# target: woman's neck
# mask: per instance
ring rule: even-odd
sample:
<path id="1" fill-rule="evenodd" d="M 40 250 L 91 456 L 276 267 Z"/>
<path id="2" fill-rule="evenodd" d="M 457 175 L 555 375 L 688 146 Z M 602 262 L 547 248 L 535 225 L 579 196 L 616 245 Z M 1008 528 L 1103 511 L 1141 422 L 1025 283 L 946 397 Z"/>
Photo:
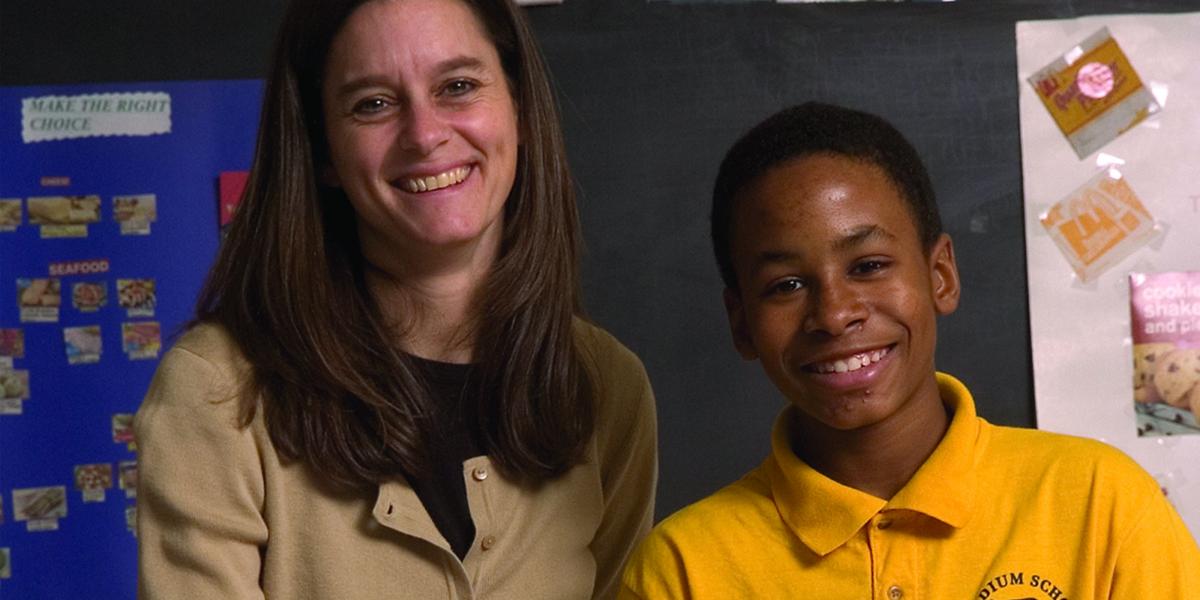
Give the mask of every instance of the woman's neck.
<path id="1" fill-rule="evenodd" d="M 476 328 L 475 315 L 475 296 L 491 269 L 495 252 L 472 252 L 458 260 L 418 261 L 393 260 L 402 253 L 370 253 L 364 248 L 366 283 L 385 321 L 396 334 L 400 348 L 413 355 L 442 362 L 463 363 L 472 361 Z"/>

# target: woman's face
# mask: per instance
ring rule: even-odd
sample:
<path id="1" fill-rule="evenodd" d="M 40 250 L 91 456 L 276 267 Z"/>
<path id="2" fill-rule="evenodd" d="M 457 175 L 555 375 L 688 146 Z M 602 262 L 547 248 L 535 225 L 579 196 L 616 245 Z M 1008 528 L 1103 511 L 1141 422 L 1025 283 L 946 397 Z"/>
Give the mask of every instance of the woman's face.
<path id="1" fill-rule="evenodd" d="M 331 164 L 326 166 L 325 180 L 343 188 L 355 210 L 364 254 L 375 265 L 425 256 L 433 259 L 463 249 L 493 257 L 501 236 L 504 204 L 514 183 L 519 138 L 516 108 L 498 53 L 473 11 L 460 0 L 370 0 L 355 10 L 335 36 L 324 69 L 322 93 L 326 135 Z"/>

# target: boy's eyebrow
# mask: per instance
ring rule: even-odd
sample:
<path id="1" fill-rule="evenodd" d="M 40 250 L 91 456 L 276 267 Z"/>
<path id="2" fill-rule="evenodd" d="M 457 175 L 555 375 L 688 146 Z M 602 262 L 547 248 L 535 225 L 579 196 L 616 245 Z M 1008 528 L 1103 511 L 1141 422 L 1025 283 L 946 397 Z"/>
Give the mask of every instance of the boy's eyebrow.
<path id="1" fill-rule="evenodd" d="M 895 240 L 897 236 L 877 225 L 863 225 L 852 229 L 844 236 L 834 241 L 833 245 L 834 251 L 843 252 L 849 250 L 873 240 Z M 759 253 L 755 258 L 754 266 L 758 267 L 765 264 L 782 263 L 803 258 L 802 254 L 796 251 L 784 250 L 767 250 Z"/>
<path id="2" fill-rule="evenodd" d="M 800 253 L 788 251 L 775 251 L 770 250 L 759 253 L 754 262 L 754 266 L 758 267 L 765 264 L 779 263 L 783 263 L 798 259 L 802 256 Z"/>
<path id="3" fill-rule="evenodd" d="M 863 225 L 853 229 L 847 234 L 834 242 L 833 248 L 838 251 L 844 251 L 858 246 L 872 240 L 895 240 L 896 236 L 877 225 Z"/>

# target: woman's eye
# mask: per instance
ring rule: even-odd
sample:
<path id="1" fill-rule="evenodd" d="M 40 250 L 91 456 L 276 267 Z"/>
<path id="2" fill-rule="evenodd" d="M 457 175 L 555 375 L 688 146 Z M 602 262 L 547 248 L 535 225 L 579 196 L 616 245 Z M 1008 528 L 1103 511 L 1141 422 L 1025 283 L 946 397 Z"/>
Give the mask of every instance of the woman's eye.
<path id="1" fill-rule="evenodd" d="M 362 100 L 356 103 L 353 107 L 353 112 L 357 114 L 364 114 L 369 115 L 381 112 L 388 107 L 388 103 L 385 99 L 376 97 Z"/>
<path id="2" fill-rule="evenodd" d="M 463 79 L 458 79 L 450 82 L 443 88 L 443 93 L 450 96 L 460 96 L 468 93 L 472 91 L 477 87 L 475 83 L 469 80 Z"/>

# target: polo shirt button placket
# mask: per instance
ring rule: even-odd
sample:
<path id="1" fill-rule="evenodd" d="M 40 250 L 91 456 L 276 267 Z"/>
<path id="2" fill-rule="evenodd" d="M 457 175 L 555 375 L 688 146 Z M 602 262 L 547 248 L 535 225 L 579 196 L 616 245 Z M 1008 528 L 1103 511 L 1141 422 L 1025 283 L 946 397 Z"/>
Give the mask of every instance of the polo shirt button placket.
<path id="1" fill-rule="evenodd" d="M 889 600 L 900 600 L 904 597 L 904 592 L 902 588 L 897 585 L 892 585 L 887 591 L 887 595 Z"/>

